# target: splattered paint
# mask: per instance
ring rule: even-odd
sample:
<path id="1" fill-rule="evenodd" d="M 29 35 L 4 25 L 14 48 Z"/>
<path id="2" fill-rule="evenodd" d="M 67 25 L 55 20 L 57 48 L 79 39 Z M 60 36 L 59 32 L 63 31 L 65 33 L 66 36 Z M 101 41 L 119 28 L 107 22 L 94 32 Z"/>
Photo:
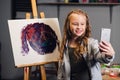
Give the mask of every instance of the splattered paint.
<path id="1" fill-rule="evenodd" d="M 27 42 L 28 41 L 33 50 L 34 50 L 39 54 L 43 55 L 48 53 L 52 53 L 56 47 L 57 41 L 58 39 L 54 30 L 52 30 L 52 29 L 49 25 L 42 23 L 34 23 L 32 24 L 28 24 L 27 27 L 26 25 L 24 29 L 22 29 L 21 34 L 22 47 L 22 51 L 23 55 L 28 54 L 29 50 L 29 48 Z"/>

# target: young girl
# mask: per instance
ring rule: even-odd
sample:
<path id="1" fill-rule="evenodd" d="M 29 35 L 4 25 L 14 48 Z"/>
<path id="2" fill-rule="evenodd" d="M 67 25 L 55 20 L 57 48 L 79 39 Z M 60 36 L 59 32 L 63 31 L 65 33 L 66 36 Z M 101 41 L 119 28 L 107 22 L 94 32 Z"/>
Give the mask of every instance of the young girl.
<path id="1" fill-rule="evenodd" d="M 66 19 L 64 27 L 63 40 L 62 38 L 61 50 L 60 48 L 62 63 L 58 66 L 62 66 L 62 68 L 59 67 L 58 70 L 58 80 L 102 80 L 100 65 L 100 63 L 108 63 L 112 61 L 114 57 L 115 53 L 113 48 L 111 44 L 110 43 L 105 41 L 100 41 L 102 42 L 98 43 L 98 40 L 91 38 L 91 28 L 89 23 L 89 19 L 86 13 L 81 10 L 77 9 L 78 10 L 74 10 L 69 13 Z M 62 69 L 64 70 L 62 71 L 59 70 Z M 62 72 L 64 73 L 62 74 L 61 72 Z"/>

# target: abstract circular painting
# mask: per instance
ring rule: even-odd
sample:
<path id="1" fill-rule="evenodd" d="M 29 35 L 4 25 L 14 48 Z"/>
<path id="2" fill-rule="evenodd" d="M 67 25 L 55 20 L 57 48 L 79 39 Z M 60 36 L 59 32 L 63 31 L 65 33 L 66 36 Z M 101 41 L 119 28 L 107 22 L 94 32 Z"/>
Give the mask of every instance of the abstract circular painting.
<path id="1" fill-rule="evenodd" d="M 22 47 L 22 51 L 23 55 L 28 54 L 29 50 L 28 44 L 29 44 L 31 48 L 32 46 L 33 51 L 34 50 L 39 54 L 43 55 L 48 54 L 53 52 L 56 47 L 58 38 L 57 37 L 57 36 L 54 30 L 48 25 L 44 23 L 32 23 L 34 24 L 29 24 L 22 29 L 21 33 L 22 35 L 21 34 Z M 28 43 L 27 42 L 28 40 Z"/>

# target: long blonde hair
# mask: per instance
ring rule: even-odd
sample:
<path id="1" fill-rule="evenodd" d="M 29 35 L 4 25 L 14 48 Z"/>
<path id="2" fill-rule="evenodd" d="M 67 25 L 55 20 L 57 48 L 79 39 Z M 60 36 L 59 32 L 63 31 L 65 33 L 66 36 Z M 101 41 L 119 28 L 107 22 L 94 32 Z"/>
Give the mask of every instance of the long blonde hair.
<path id="1" fill-rule="evenodd" d="M 77 10 L 72 10 L 68 15 L 65 21 L 65 22 L 63 30 L 63 37 L 60 50 L 61 56 L 61 58 L 63 58 L 63 54 L 65 49 L 66 49 L 66 42 L 70 40 L 71 38 L 71 33 L 69 29 L 70 21 L 69 16 L 70 18 L 70 15 L 74 13 L 80 15 L 81 14 L 85 16 L 86 18 L 86 28 L 85 33 L 82 37 L 78 37 L 77 41 L 76 41 L 78 45 L 77 46 L 74 53 L 77 58 L 78 59 L 79 59 L 79 55 L 85 53 L 87 51 L 88 39 L 91 35 L 91 27 L 90 27 L 88 15 L 86 13 L 79 9 L 75 9 Z"/>

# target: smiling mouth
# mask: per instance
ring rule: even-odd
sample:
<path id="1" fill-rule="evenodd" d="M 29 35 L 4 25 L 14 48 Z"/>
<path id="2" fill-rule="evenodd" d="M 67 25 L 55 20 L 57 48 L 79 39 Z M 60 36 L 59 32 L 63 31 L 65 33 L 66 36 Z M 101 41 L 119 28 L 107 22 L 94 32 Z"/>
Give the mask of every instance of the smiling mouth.
<path id="1" fill-rule="evenodd" d="M 76 30 L 75 32 L 78 34 L 82 33 L 84 31 L 80 30 Z"/>

